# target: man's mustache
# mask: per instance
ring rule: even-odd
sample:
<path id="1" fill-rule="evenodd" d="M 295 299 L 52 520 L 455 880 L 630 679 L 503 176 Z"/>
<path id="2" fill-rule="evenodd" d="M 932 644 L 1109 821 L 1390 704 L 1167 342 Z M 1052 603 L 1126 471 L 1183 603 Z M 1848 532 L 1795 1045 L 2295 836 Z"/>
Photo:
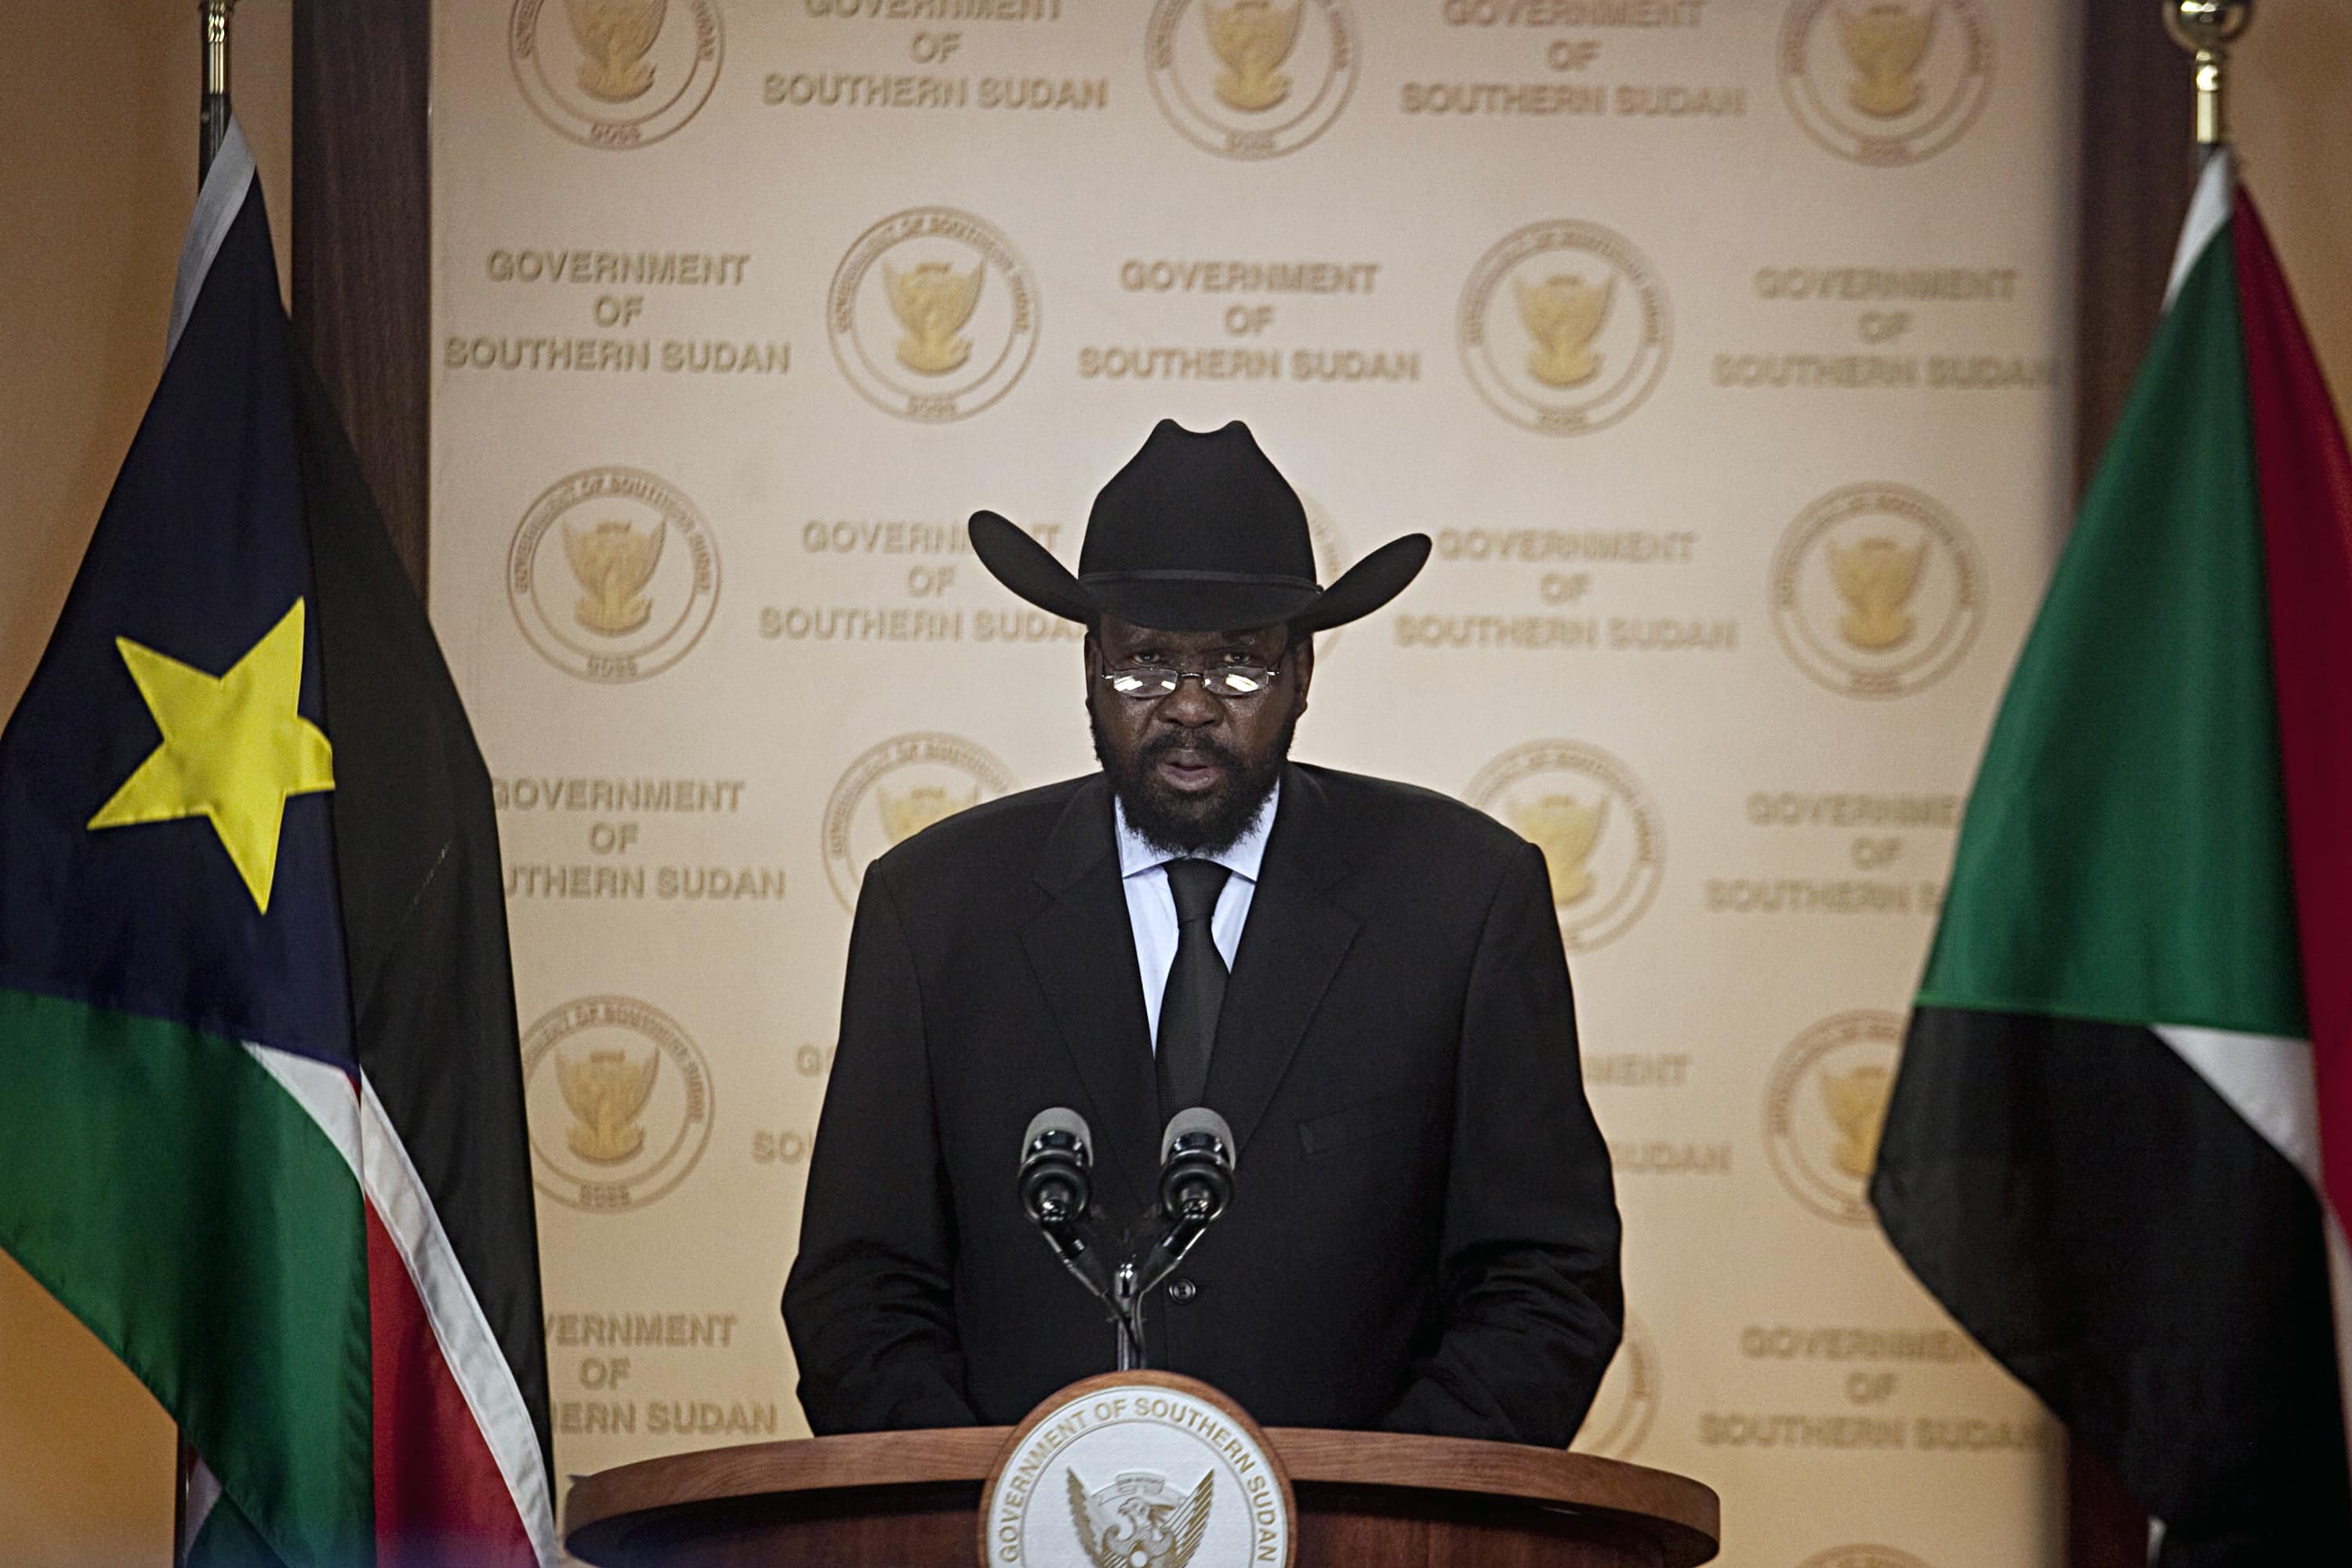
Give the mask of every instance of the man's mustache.
<path id="1" fill-rule="evenodd" d="M 1236 772 L 1241 767 L 1238 754 L 1208 736 L 1170 732 L 1148 742 L 1139 751 L 1136 758 L 1139 770 L 1147 769 L 1176 752 L 1185 752 L 1189 760 L 1211 763 Z"/>

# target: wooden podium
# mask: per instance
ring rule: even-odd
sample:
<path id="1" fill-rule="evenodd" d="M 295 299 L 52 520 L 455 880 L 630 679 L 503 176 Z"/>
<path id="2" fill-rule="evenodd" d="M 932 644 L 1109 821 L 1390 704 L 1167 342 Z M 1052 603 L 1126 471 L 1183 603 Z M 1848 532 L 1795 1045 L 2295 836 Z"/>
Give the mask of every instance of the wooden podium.
<path id="1" fill-rule="evenodd" d="M 1710 1561 L 1717 1552 L 1718 1499 L 1708 1487 L 1677 1475 L 1591 1457 L 1508 1444 L 1402 1435 L 1272 1427 L 1265 1434 L 1297 1495 L 1297 1568 L 1683 1568 Z M 564 1542 L 572 1555 L 602 1568 L 656 1564 L 719 1568 L 972 1568 L 979 1563 L 978 1512 L 983 1487 L 1013 1429 L 990 1427 L 870 1434 L 722 1447 L 629 1464 L 578 1479 L 564 1502 Z"/>

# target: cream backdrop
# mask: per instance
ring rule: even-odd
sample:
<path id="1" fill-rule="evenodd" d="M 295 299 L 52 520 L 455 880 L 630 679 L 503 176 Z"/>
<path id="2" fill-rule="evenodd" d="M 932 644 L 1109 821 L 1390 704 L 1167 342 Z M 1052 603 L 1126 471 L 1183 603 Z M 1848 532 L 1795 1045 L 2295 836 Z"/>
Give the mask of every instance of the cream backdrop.
<path id="1" fill-rule="evenodd" d="M 539 1192 L 559 1471 L 803 1430 L 777 1309 L 828 1060 L 856 876 L 881 847 L 964 803 L 1088 768 L 1074 636 L 995 587 L 965 550 L 961 521 L 978 505 L 1006 511 L 1073 562 L 1091 493 L 1162 416 L 1202 428 L 1244 417 L 1309 500 L 1327 571 L 1412 528 L 1436 535 L 1437 557 L 1399 605 L 1327 640 L 1300 755 L 1463 795 L 1545 846 L 1571 957 L 1589 1090 L 1617 1163 L 1633 1324 L 1581 1443 L 1702 1478 L 1725 1495 L 1726 1562 L 1746 1568 L 2001 1568 L 2055 1560 L 2057 1433 L 1908 1279 L 1860 1202 L 1895 1052 L 1981 736 L 2053 557 L 2067 495 L 2075 42 L 2067 9 L 2014 0 L 1302 0 L 1265 12 L 1192 0 L 448 0 L 436 8 L 433 612 L 499 784 Z"/>

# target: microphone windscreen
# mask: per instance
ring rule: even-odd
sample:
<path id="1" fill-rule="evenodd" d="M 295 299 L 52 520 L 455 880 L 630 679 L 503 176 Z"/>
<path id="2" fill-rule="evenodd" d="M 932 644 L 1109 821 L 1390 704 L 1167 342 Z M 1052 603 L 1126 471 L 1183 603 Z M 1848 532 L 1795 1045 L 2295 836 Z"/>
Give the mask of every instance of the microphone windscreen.
<path id="1" fill-rule="evenodd" d="M 1237 1165 L 1237 1150 L 1230 1126 L 1221 1115 L 1204 1105 L 1179 1111 L 1169 1121 L 1161 1142 L 1163 1165 L 1175 1151 L 1180 1140 L 1192 1133 L 1206 1132 L 1215 1137 L 1225 1152 L 1228 1166 Z"/>
<path id="2" fill-rule="evenodd" d="M 1047 1132 L 1062 1131 L 1071 1133 L 1076 1142 L 1079 1158 L 1091 1163 L 1091 1137 L 1088 1124 L 1079 1113 L 1066 1107 L 1051 1107 L 1034 1115 L 1022 1137 L 1019 1157 L 1024 1163 L 1037 1139 Z"/>

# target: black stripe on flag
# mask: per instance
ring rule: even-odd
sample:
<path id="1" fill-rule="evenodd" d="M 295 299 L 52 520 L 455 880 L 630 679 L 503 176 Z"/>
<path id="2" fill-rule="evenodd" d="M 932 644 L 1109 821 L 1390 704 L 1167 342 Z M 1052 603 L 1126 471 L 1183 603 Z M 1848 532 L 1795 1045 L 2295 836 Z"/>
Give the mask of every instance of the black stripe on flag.
<path id="1" fill-rule="evenodd" d="M 2320 1205 L 2305 1177 L 2149 1027 L 1928 1005 L 1913 1015 L 1871 1197 L 1897 1252 L 1963 1328 L 2116 1468 L 2165 1531 L 2161 1568 L 2352 1563 L 2352 1519 Z"/>
<path id="2" fill-rule="evenodd" d="M 488 773 L 426 617 L 394 552 L 325 389 L 306 361 L 297 356 L 297 414 L 320 640 L 325 717 L 338 764 L 333 824 L 358 1058 L 407 1151 L 530 1413 L 547 1474 L 553 1477 L 534 1205 L 498 838 Z"/>

